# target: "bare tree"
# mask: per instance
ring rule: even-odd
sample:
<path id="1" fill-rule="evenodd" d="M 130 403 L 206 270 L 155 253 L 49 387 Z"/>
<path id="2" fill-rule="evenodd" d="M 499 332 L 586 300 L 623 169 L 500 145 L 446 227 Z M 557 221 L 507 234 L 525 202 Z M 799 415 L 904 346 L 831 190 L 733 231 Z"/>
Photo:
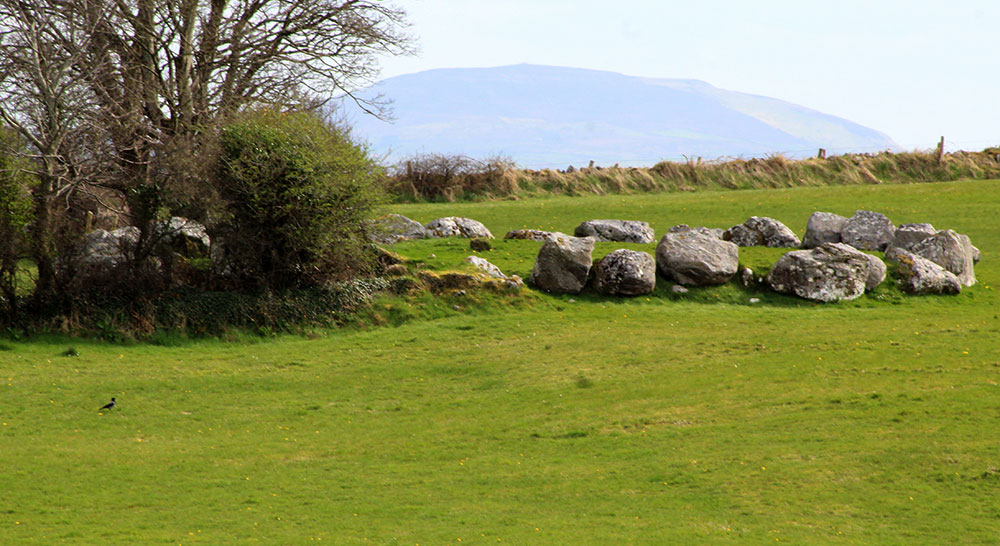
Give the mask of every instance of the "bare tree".
<path id="1" fill-rule="evenodd" d="M 86 85 L 89 67 L 83 66 L 84 52 L 76 46 L 87 43 L 90 29 L 79 26 L 75 19 L 64 17 L 57 2 L 27 2 L 15 0 L 0 0 L 0 120 L 20 134 L 30 147 L 4 150 L 8 154 L 28 157 L 38 185 L 32 189 L 33 215 L 31 226 L 31 254 L 38 268 L 37 294 L 48 295 L 54 288 L 55 280 L 53 238 L 55 227 L 53 208 L 58 198 L 69 194 L 81 180 L 82 162 L 86 156 L 74 146 L 88 140 L 89 97 Z"/>

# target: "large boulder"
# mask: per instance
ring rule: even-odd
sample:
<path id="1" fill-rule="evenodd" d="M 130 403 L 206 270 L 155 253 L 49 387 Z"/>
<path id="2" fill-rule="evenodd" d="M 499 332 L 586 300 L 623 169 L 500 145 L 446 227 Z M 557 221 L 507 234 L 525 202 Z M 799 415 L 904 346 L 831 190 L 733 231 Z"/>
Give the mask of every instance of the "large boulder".
<path id="1" fill-rule="evenodd" d="M 932 261 L 900 248 L 893 248 L 887 254 L 887 258 L 898 263 L 896 273 L 899 280 L 900 288 L 905 292 L 916 295 L 931 294 L 956 294 L 960 292 L 962 285 L 957 276 Z"/>
<path id="2" fill-rule="evenodd" d="M 647 222 L 623 220 L 590 220 L 582 223 L 575 229 L 574 235 L 578 237 L 594 237 L 597 241 L 612 242 L 652 243 L 654 239 L 654 232 Z"/>
<path id="3" fill-rule="evenodd" d="M 796 248 L 801 246 L 801 242 L 795 234 L 789 228 L 779 221 L 771 218 L 753 216 L 741 225 L 733 226 L 724 232 L 723 239 L 741 246 L 789 247 Z"/>
<path id="4" fill-rule="evenodd" d="M 895 234 L 895 227 L 889 218 L 880 213 L 869 211 L 859 210 L 844 223 L 841 233 L 841 241 L 860 250 L 872 250 L 885 251 Z"/>
<path id="5" fill-rule="evenodd" d="M 204 225 L 196 221 L 180 217 L 172 217 L 168 220 L 161 221 L 154 224 L 154 235 L 157 239 L 157 244 L 161 252 L 168 249 L 184 256 L 195 256 L 204 257 L 209 255 L 211 246 L 211 240 Z"/>
<path id="6" fill-rule="evenodd" d="M 618 249 L 608 254 L 595 265 L 594 288 L 599 293 L 612 296 L 635 296 L 651 293 L 655 286 L 656 265 L 653 256 L 645 252 L 636 251 L 625 249 Z"/>
<path id="7" fill-rule="evenodd" d="M 698 231 L 691 230 L 665 234 L 657 245 L 656 260 L 658 269 L 665 277 L 681 284 L 698 286 L 723 284 L 729 281 L 737 271 L 739 264 L 738 245 Z"/>
<path id="8" fill-rule="evenodd" d="M 593 261 L 592 254 L 596 239 L 589 237 L 573 237 L 561 234 L 557 234 L 544 243 L 538 253 L 529 281 L 535 286 L 544 291 L 556 293 L 579 293 L 586 284 Z"/>
<path id="9" fill-rule="evenodd" d="M 900 248 L 904 250 L 911 250 L 913 246 L 925 239 L 934 235 L 937 231 L 930 223 L 907 223 L 898 226 L 891 241 L 886 250 L 887 252 L 893 248 Z"/>
<path id="10" fill-rule="evenodd" d="M 802 243 L 803 248 L 814 248 L 824 243 L 837 243 L 841 242 L 841 233 L 847 218 L 833 213 L 823 212 L 813 212 L 808 221 L 805 234 Z"/>
<path id="11" fill-rule="evenodd" d="M 372 221 L 370 225 L 371 229 L 368 235 L 370 241 L 382 244 L 393 244 L 401 241 L 428 238 L 427 229 L 420 223 L 399 214 L 388 214 Z"/>
<path id="12" fill-rule="evenodd" d="M 468 218 L 460 217 L 443 217 L 432 221 L 425 226 L 429 237 L 435 238 L 446 237 L 462 237 L 473 238 L 477 237 L 488 238 L 493 238 L 492 234 L 482 223 Z"/>
<path id="13" fill-rule="evenodd" d="M 976 280 L 974 273 L 974 254 L 970 239 L 966 236 L 950 230 L 941 230 L 911 246 L 909 250 L 918 256 L 928 259 L 952 273 L 956 275 L 963 286 L 971 286 L 975 284 Z"/>
<path id="14" fill-rule="evenodd" d="M 856 299 L 863 294 L 868 283 L 871 266 L 867 255 L 847 245 L 840 243 L 825 243 L 810 250 L 800 250 L 787 253 L 775 264 L 767 277 L 768 284 L 777 292 L 791 294 L 814 301 L 827 302 Z"/>
<path id="15" fill-rule="evenodd" d="M 721 240 L 723 238 L 725 230 L 718 228 L 710 228 L 702 226 L 692 227 L 686 224 L 682 224 L 676 225 L 668 229 L 668 233 L 679 233 L 689 231 L 693 231 L 702 233 Z"/>
<path id="16" fill-rule="evenodd" d="M 137 244 L 140 236 L 140 230 L 133 226 L 127 226 L 110 231 L 99 229 L 89 232 L 84 236 L 79 248 L 79 264 L 86 274 L 94 274 L 107 271 L 125 262 L 127 253 Z"/>

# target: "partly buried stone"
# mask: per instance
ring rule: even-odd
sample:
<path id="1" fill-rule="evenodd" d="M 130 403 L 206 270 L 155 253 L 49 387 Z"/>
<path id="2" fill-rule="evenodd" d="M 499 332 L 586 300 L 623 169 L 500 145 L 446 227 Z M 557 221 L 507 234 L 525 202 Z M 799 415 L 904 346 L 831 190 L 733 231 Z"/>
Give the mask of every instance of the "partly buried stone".
<path id="1" fill-rule="evenodd" d="M 507 239 L 532 240 L 544 242 L 553 236 L 557 232 L 553 232 L 531 229 L 519 229 L 517 230 L 512 230 L 507 233 L 504 238 Z"/>
<path id="2" fill-rule="evenodd" d="M 855 214 L 844 223 L 841 233 L 841 241 L 860 250 L 873 250 L 884 251 L 893 240 L 895 233 L 895 227 L 889 218 L 880 213 L 862 210 L 858 210 Z"/>
<path id="3" fill-rule="evenodd" d="M 503 279 L 508 277 L 495 265 L 483 258 L 476 256 L 469 256 L 464 260 L 491 277 Z"/>
<path id="4" fill-rule="evenodd" d="M 614 242 L 650 243 L 654 242 L 654 232 L 647 222 L 624 220 L 590 220 L 582 223 L 575 229 L 574 235 L 578 237 L 594 237 L 597 241 Z"/>
<path id="5" fill-rule="evenodd" d="M 681 224 L 670 227 L 668 231 L 670 233 L 679 233 L 689 231 L 693 231 L 705 234 L 718 239 L 722 240 L 724 235 L 725 230 L 718 228 L 710 228 L 701 226 L 691 227 L 686 224 Z"/>
<path id="6" fill-rule="evenodd" d="M 474 238 L 470 240 L 470 248 L 471 250 L 480 252 L 492 250 L 493 249 L 492 245 L 488 239 L 482 238 Z"/>
<path id="7" fill-rule="evenodd" d="M 864 293 L 869 277 L 871 265 L 867 255 L 847 245 L 840 243 L 825 243 L 810 250 L 800 250 L 787 253 L 774 265 L 767 277 L 768 284 L 777 292 L 791 294 L 814 301 L 827 302 L 856 299 Z"/>
<path id="8" fill-rule="evenodd" d="M 779 221 L 771 218 L 753 216 L 741 225 L 733 226 L 724 232 L 723 239 L 744 247 L 755 246 L 778 247 L 787 247 L 796 248 L 801 246 L 801 242 L 795 234 L 789 228 Z"/>
<path id="9" fill-rule="evenodd" d="M 824 243 L 837 243 L 841 242 L 841 233 L 847 218 L 833 213 L 825 212 L 813 212 L 807 223 L 806 230 L 802 243 L 802 247 L 807 249 L 817 247 Z"/>
<path id="10" fill-rule="evenodd" d="M 594 237 L 573 237 L 562 234 L 557 234 L 545 242 L 539 251 L 529 280 L 533 285 L 542 290 L 555 293 L 579 293 L 586 284 L 593 261 L 592 256 L 595 241 Z"/>
<path id="11" fill-rule="evenodd" d="M 701 232 L 691 230 L 683 232 L 668 233 L 663 236 L 657 246 L 656 259 L 658 269 L 665 277 L 681 284 L 699 286 L 724 284 L 734 276 L 739 266 L 738 245 L 722 240 Z"/>
<path id="12" fill-rule="evenodd" d="M 913 246 L 925 239 L 934 235 L 937 231 L 930 223 L 907 223 L 898 226 L 891 241 L 886 250 L 887 252 L 893 248 L 900 248 L 904 250 L 911 250 Z"/>
<path id="13" fill-rule="evenodd" d="M 957 233 L 952 230 L 941 230 L 911 246 L 909 250 L 914 254 L 932 261 L 946 270 L 956 275 L 963 286 L 972 286 L 977 282 L 974 273 L 974 254 L 971 242 L 967 236 Z"/>
<path id="14" fill-rule="evenodd" d="M 653 256 L 645 252 L 622 249 L 618 249 L 608 254 L 595 265 L 594 289 L 599 293 L 612 296 L 635 296 L 651 293 L 655 286 L 656 265 Z"/>
<path id="15" fill-rule="evenodd" d="M 473 238 L 477 237 L 488 238 L 493 238 L 492 234 L 482 223 L 468 218 L 460 217 L 443 217 L 432 221 L 425 226 L 429 237 L 435 238 L 444 237 L 462 237 Z"/>
<path id="16" fill-rule="evenodd" d="M 961 290 L 961 283 L 958 277 L 932 261 L 900 248 L 893 248 L 887 254 L 887 258 L 898 263 L 896 271 L 901 289 L 905 292 L 916 295 L 933 294 L 958 294 Z"/>
<path id="17" fill-rule="evenodd" d="M 401 241 L 428 238 L 427 230 L 423 225 L 416 221 L 399 214 L 388 214 L 372 221 L 370 225 L 371 230 L 368 236 L 371 241 L 383 244 L 393 244 Z"/>

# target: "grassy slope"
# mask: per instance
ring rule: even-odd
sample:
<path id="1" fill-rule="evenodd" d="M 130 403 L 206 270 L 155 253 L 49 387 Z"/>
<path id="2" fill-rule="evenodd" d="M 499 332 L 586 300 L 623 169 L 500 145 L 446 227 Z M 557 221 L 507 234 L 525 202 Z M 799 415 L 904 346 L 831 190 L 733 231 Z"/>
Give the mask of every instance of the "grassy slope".
<path id="1" fill-rule="evenodd" d="M 466 215 L 482 220 L 498 234 L 523 225 L 569 231 L 584 218 L 647 218 L 659 232 L 677 222 L 724 227 L 754 214 L 778 217 L 800 233 L 813 208 L 848 214 L 858 207 L 881 210 L 900 222 L 925 221 L 967 232 L 983 252 L 978 285 L 955 297 L 873 299 L 835 305 L 816 305 L 769 297 L 759 306 L 744 305 L 738 290 L 697 291 L 687 300 L 660 295 L 630 300 L 552 297 L 510 312 L 462 310 L 438 320 L 364 331 L 343 331 L 312 339 L 284 338 L 258 343 L 197 342 L 174 347 L 124 346 L 60 340 L 5 344 L 0 352 L 0 421 L 0 543 L 309 543 L 315 539 L 344 544 L 629 543 L 985 543 L 993 541 L 1000 516 L 1000 460 L 992 434 L 1000 405 L 1000 300 L 992 285 L 1000 280 L 1000 181 L 885 187 L 849 187 L 398 207 L 402 213 L 424 221 L 443 215 Z M 454 240 L 396 245 L 406 255 L 436 254 L 430 265 L 446 269 L 466 253 Z M 526 275 L 536 243 L 500 242 L 489 257 L 513 272 Z M 96 407 L 116 394 L 122 408 L 99 416 Z M 59 356 L 72 343 L 80 356 Z"/>

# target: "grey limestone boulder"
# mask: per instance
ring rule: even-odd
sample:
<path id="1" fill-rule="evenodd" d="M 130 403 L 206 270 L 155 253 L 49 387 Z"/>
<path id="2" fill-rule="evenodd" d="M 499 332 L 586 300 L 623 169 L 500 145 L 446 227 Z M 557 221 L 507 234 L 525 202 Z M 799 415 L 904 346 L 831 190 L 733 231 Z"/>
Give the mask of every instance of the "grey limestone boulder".
<path id="1" fill-rule="evenodd" d="M 471 264 L 479 270 L 491 277 L 503 279 L 508 277 L 496 266 L 484 258 L 476 256 L 468 256 L 465 260 L 466 262 Z"/>
<path id="2" fill-rule="evenodd" d="M 578 237 L 594 237 L 597 241 L 614 242 L 652 243 L 654 239 L 654 232 L 647 222 L 624 220 L 591 220 L 581 223 L 574 231 L 574 235 Z"/>
<path id="3" fill-rule="evenodd" d="M 701 226 L 691 227 L 686 224 L 681 224 L 670 227 L 668 231 L 670 233 L 679 233 L 689 231 L 693 231 L 702 233 L 721 240 L 723 237 L 725 230 L 718 228 L 710 228 Z"/>
<path id="4" fill-rule="evenodd" d="M 891 241 L 886 250 L 887 252 L 893 248 L 900 248 L 904 250 L 911 250 L 913 246 L 925 239 L 934 235 L 937 231 L 930 223 L 907 223 L 898 226 Z"/>
<path id="5" fill-rule="evenodd" d="M 682 232 L 668 233 L 663 236 L 657 246 L 656 253 L 656 261 L 658 269 L 665 277 L 681 284 L 699 286 L 725 284 L 736 274 L 739 264 L 738 246 L 733 243 L 721 240 L 701 232 L 691 230 Z"/>
<path id="6" fill-rule="evenodd" d="M 618 249 L 608 254 L 595 265 L 594 289 L 603 295 L 620 296 L 635 296 L 651 293 L 655 286 L 656 265 L 653 256 L 645 252 L 636 251 L 625 249 Z"/>
<path id="7" fill-rule="evenodd" d="M 393 244 L 402 241 L 408 240 L 423 239 L 428 237 L 427 229 L 423 225 L 416 221 L 399 214 L 388 214 L 371 222 L 371 231 L 368 236 L 371 241 L 383 244 Z"/>
<path id="8" fill-rule="evenodd" d="M 847 218 L 833 213 L 825 212 L 813 212 L 808 221 L 805 234 L 802 243 L 803 248 L 814 248 L 824 243 L 837 243 L 841 242 L 841 233 Z"/>
<path id="9" fill-rule="evenodd" d="M 870 211 L 860 210 L 845 222 L 841 232 L 841 241 L 860 250 L 873 250 L 884 251 L 893 240 L 895 233 L 895 227 L 889 218 L 880 213 Z"/>
<path id="10" fill-rule="evenodd" d="M 539 251 L 529 280 L 533 285 L 542 290 L 555 293 L 579 293 L 586 284 L 593 261 L 592 254 L 596 239 L 589 237 L 572 237 L 562 234 L 557 234 L 544 243 Z"/>
<path id="11" fill-rule="evenodd" d="M 864 253 L 860 253 L 869 261 L 869 272 L 866 279 L 865 290 L 868 291 L 872 290 L 881 284 L 885 280 L 887 273 L 887 267 L 885 263 L 876 256 Z"/>
<path id="12" fill-rule="evenodd" d="M 211 248 L 211 240 L 204 225 L 196 221 L 180 217 L 172 217 L 168 220 L 161 221 L 154 224 L 154 234 L 158 239 L 157 243 L 162 249 L 167 248 L 182 255 L 189 256 L 195 255 L 200 256 L 208 256 Z"/>
<path id="13" fill-rule="evenodd" d="M 856 299 L 864 293 L 868 282 L 871 265 L 866 255 L 847 245 L 840 243 L 825 243 L 815 248 L 789 252 L 779 259 L 767 277 L 768 284 L 777 292 L 791 294 L 814 301 L 827 302 Z"/>
<path id="14" fill-rule="evenodd" d="M 533 229 L 519 229 L 517 230 L 512 230 L 507 233 L 504 238 L 506 239 L 527 240 L 541 241 L 544 242 L 558 232 L 552 232 Z"/>
<path id="15" fill-rule="evenodd" d="M 790 247 L 795 248 L 801 246 L 801 242 L 792 230 L 779 221 L 771 218 L 753 216 L 741 225 L 734 226 L 725 231 L 723 239 L 741 246 Z"/>
<path id="16" fill-rule="evenodd" d="M 81 242 L 79 253 L 79 264 L 85 269 L 85 273 L 96 273 L 109 270 L 125 262 L 127 252 L 138 242 L 140 235 L 140 230 L 133 226 L 127 226 L 110 231 L 99 229 L 87 233 Z"/>
<path id="17" fill-rule="evenodd" d="M 935 294 L 958 294 L 961 290 L 962 285 L 958 277 L 930 260 L 900 248 L 892 248 L 886 258 L 898 263 L 896 271 L 900 286 L 903 291 L 914 295 Z"/>
<path id="18" fill-rule="evenodd" d="M 488 238 L 493 238 L 492 233 L 481 223 L 472 219 L 461 217 L 443 217 L 432 221 L 425 226 L 429 237 L 433 238 L 446 237 L 460 237 L 473 238 L 477 237 Z"/>
<path id="19" fill-rule="evenodd" d="M 956 275 L 963 286 L 972 286 L 977 282 L 974 273 L 974 255 L 971 243 L 968 237 L 950 230 L 941 230 L 911 246 L 909 250 L 914 254 L 932 261 L 946 270 Z"/>

